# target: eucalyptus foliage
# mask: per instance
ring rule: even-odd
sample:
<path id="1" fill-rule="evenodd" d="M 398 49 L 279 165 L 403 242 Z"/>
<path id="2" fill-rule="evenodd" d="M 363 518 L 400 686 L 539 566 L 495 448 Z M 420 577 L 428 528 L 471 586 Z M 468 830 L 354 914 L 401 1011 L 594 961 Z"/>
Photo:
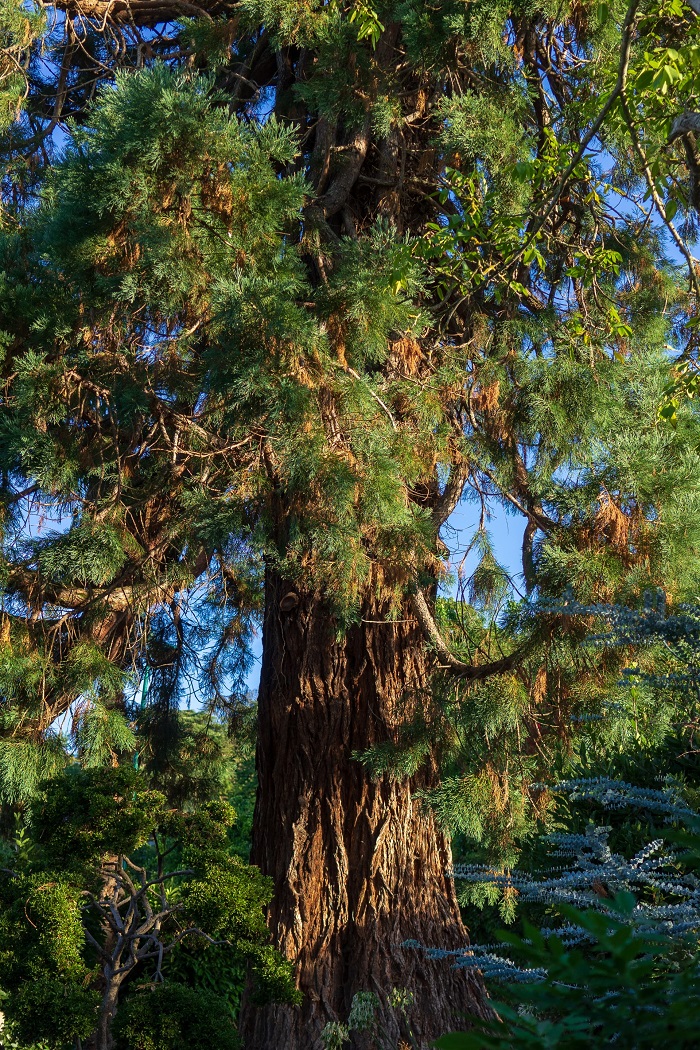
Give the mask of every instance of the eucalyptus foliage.
<path id="1" fill-rule="evenodd" d="M 689 1047 L 695 1042 L 694 1020 L 700 998 L 700 961 L 696 939 L 700 925 L 698 868 L 698 816 L 667 793 L 649 791 L 597 781 L 570 786 L 572 791 L 591 791 L 602 804 L 663 811 L 669 821 L 690 827 L 691 831 L 668 830 L 668 840 L 650 842 L 629 859 L 610 850 L 607 839 L 610 828 L 590 826 L 585 834 L 551 834 L 550 866 L 545 876 L 535 877 L 517 871 L 507 878 L 527 912 L 528 903 L 546 904 L 550 919 L 541 929 L 525 919 L 522 935 L 503 933 L 498 944 L 474 945 L 455 957 L 455 965 L 479 971 L 485 979 L 505 986 L 493 1004 L 501 1020 L 472 1033 L 456 1033 L 437 1041 L 444 1050 L 467 1050 L 472 1047 L 585 1047 L 593 1042 L 631 1048 L 657 1047 L 664 1038 Z M 465 868 L 462 878 L 501 878 Z"/>

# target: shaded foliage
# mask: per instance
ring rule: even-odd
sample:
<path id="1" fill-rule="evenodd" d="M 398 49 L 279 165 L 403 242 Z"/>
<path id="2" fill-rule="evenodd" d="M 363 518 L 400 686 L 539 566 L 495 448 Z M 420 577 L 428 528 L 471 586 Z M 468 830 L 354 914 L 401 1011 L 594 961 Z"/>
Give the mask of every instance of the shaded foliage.
<path id="1" fill-rule="evenodd" d="M 155 987 L 160 1010 L 151 1037 L 156 1047 L 180 1047 L 208 1002 L 209 1034 L 235 1043 L 233 1016 L 240 991 L 240 973 L 252 968 L 257 996 L 262 1000 L 297 1001 L 290 967 L 269 944 L 263 911 L 272 891 L 271 883 L 228 851 L 228 830 L 234 816 L 228 804 L 214 802 L 184 811 L 168 808 L 164 795 L 147 787 L 141 776 L 130 767 L 107 769 L 68 769 L 61 777 L 45 782 L 31 809 L 28 834 L 7 861 L 0 878 L 4 912 L 0 921 L 0 951 L 3 962 L 2 987 L 8 994 L 3 1006 L 11 1032 L 27 1044 L 46 1039 L 59 1048 L 94 1035 L 98 1048 L 110 1047 L 112 1017 L 135 996 L 119 1029 L 121 1044 L 140 1048 L 142 1003 L 153 1003 L 143 985 Z M 188 974 L 193 984 L 184 987 L 169 979 L 167 960 L 186 942 L 195 946 L 217 945 L 219 972 L 237 974 L 239 982 L 220 983 L 220 995 L 198 986 L 196 968 Z M 189 1008 L 201 991 L 199 1014 Z M 226 1019 L 222 1029 L 216 1017 Z"/>

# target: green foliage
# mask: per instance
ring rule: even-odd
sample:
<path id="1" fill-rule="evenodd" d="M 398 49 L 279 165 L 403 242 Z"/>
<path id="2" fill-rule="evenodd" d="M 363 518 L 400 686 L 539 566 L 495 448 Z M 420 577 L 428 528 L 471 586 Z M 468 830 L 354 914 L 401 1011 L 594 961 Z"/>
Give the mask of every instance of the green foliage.
<path id="1" fill-rule="evenodd" d="M 145 844 L 161 818 L 164 802 L 162 795 L 149 789 L 137 772 L 126 765 L 114 768 L 81 769 L 71 766 L 60 779 L 47 782 L 32 804 L 30 818 L 32 829 L 50 864 L 59 869 L 93 865 L 107 854 L 129 854 Z"/>
<path id="2" fill-rule="evenodd" d="M 231 795 L 237 783 L 237 770 L 242 760 L 239 744 L 229 733 L 226 725 L 206 712 L 181 711 L 168 713 L 167 739 L 158 751 L 154 751 L 151 743 L 164 727 L 157 724 L 160 714 L 157 708 L 146 709 L 139 716 L 140 741 L 140 760 L 148 774 L 151 783 L 165 794 L 171 804 L 179 808 L 192 804 L 200 804 Z M 238 815 L 238 807 L 234 800 L 234 808 Z"/>
<path id="3" fill-rule="evenodd" d="M 249 859 L 257 784 L 254 753 L 250 750 L 246 753 L 245 749 L 237 760 L 234 784 L 230 799 L 237 816 L 236 823 L 230 835 L 230 844 L 232 851 L 245 861 Z"/>
<path id="4" fill-rule="evenodd" d="M 95 702 L 85 710 L 77 723 L 75 735 L 83 765 L 87 767 L 103 766 L 108 762 L 114 762 L 122 754 L 132 752 L 136 749 L 136 737 L 133 730 L 128 724 L 122 712 Z"/>
<path id="5" fill-rule="evenodd" d="M 55 736 L 47 736 L 40 744 L 22 739 L 5 739 L 0 742 L 0 802 L 26 805 L 36 794 L 40 784 L 63 768 L 66 762 L 66 755 L 63 741 Z"/>
<path id="6" fill-rule="evenodd" d="M 464 777 L 449 777 L 435 794 L 439 814 L 458 831 L 452 846 L 457 863 L 483 863 L 502 873 L 512 866 L 545 874 L 555 863 L 543 834 L 567 832 L 584 835 L 588 826 L 606 825 L 610 835 L 610 848 L 632 856 L 647 843 L 665 835 L 662 813 L 640 802 L 631 816 L 622 794 L 618 808 L 604 806 L 604 792 L 583 791 L 558 797 L 549 790 L 557 780 L 601 778 L 602 785 L 621 780 L 653 794 L 669 791 L 692 807 L 697 807 L 699 770 L 694 745 L 697 704 L 697 612 L 691 607 L 679 608 L 655 601 L 633 610 L 617 606 L 585 606 L 572 601 L 555 607 L 565 614 L 570 629 L 578 618 L 583 628 L 571 656 L 560 664 L 559 697 L 568 699 L 567 745 L 552 749 L 547 766 L 536 761 L 527 767 L 512 737 L 502 762 L 526 771 L 525 793 L 519 796 L 521 819 L 510 822 L 512 837 L 505 837 L 499 850 L 487 830 L 499 805 L 480 798 L 479 791 Z M 484 909 L 469 922 L 479 940 L 493 941 L 497 920 L 512 922 L 521 913 L 517 888 L 506 878 L 462 883 L 458 892 L 463 907 Z M 598 667 L 598 681 L 584 687 L 574 679 L 579 658 Z M 526 705 L 512 725 L 523 736 L 528 724 Z M 465 746 L 462 767 L 474 761 Z M 470 741 L 477 740 L 477 723 L 467 722 L 472 727 Z M 488 740 L 493 740 L 493 727 L 487 724 Z M 516 806 L 509 799 L 506 813 Z M 539 689 L 547 684 L 540 675 Z"/>
<path id="7" fill-rule="evenodd" d="M 104 523 L 82 522 L 65 533 L 50 533 L 43 539 L 33 544 L 29 557 L 36 557 L 41 571 L 48 579 L 60 581 L 70 575 L 78 585 L 97 585 L 110 582 L 122 567 L 127 557 L 118 532 Z"/>
<path id="8" fill-rule="evenodd" d="M 527 141 L 522 129 L 523 103 L 509 95 L 507 105 L 503 95 L 490 98 L 474 94 L 466 94 L 456 98 L 440 100 L 440 115 L 446 124 L 441 133 L 441 144 L 448 156 L 470 167 L 481 166 L 493 201 L 498 203 L 499 208 L 510 210 L 514 215 L 522 214 L 534 189 L 531 182 L 520 177 L 521 166 L 529 156 Z M 454 165 L 445 173 L 454 172 Z"/>
<path id="9" fill-rule="evenodd" d="M 588 643 L 602 655 L 610 645 L 636 654 L 635 664 L 625 672 L 625 683 L 598 716 L 582 723 L 579 753 L 570 757 L 568 767 L 579 779 L 551 787 L 556 794 L 555 834 L 531 836 L 514 871 L 464 867 L 455 872 L 479 887 L 481 905 L 497 903 L 501 888 L 508 890 L 509 919 L 522 918 L 522 933 L 494 931 L 492 922 L 480 924 L 494 942 L 468 950 L 458 962 L 506 985 L 493 1001 L 500 1021 L 438 1039 L 439 1047 L 585 1047 L 595 1043 L 633 1048 L 656 1047 L 668 1040 L 690 1048 L 696 1039 L 693 1021 L 698 1002 L 697 873 L 700 844 L 697 827 L 698 770 L 693 742 L 696 722 L 698 671 L 698 613 L 695 607 L 668 607 L 657 595 L 640 610 L 614 606 L 586 606 L 570 601 L 563 608 L 572 616 L 586 616 L 599 627 Z M 620 775 L 635 779 L 633 784 L 620 782 Z"/>
<path id="10" fill-rule="evenodd" d="M 683 399 L 693 399 L 697 394 L 700 388 L 700 379 L 694 361 L 683 361 L 674 368 L 673 377 L 664 388 L 663 395 L 659 408 L 659 418 L 677 426 L 678 410 Z"/>
<path id="11" fill-rule="evenodd" d="M 693 567 L 679 549 L 693 539 L 697 511 L 696 412 L 686 406 L 675 438 L 657 427 L 659 392 L 667 382 L 666 346 L 679 346 L 685 308 L 679 276 L 647 221 L 615 214 L 611 201 L 624 152 L 614 111 L 602 155 L 594 145 L 577 160 L 578 145 L 615 78 L 622 4 L 602 10 L 493 3 L 378 6 L 249 1 L 236 20 L 181 20 L 149 54 L 125 44 L 121 62 L 93 25 L 86 54 L 100 54 L 100 72 L 86 82 L 74 67 L 68 92 L 78 114 L 60 161 L 48 152 L 36 169 L 42 192 L 18 194 L 15 226 L 2 236 L 0 311 L 14 363 L 0 442 L 7 509 L 5 575 L 13 634 L 26 633 L 23 655 L 15 651 L 3 716 L 13 727 L 48 703 L 61 712 L 87 695 L 99 698 L 76 746 L 96 762 L 131 750 L 126 728 L 116 715 L 134 685 L 108 664 L 154 672 L 142 728 L 149 771 L 167 780 L 179 731 L 172 710 L 195 689 L 222 713 L 232 707 L 247 666 L 253 619 L 261 607 L 264 563 L 328 602 L 340 629 L 354 621 L 377 565 L 394 613 L 419 579 L 431 586 L 442 571 L 435 501 L 468 461 L 466 488 L 476 501 L 531 509 L 540 527 L 523 559 L 527 587 L 556 591 L 572 579 L 584 595 L 627 596 L 664 577 L 672 589 L 693 586 Z M 246 81 L 271 41 L 309 54 L 309 66 L 276 87 Z M 485 549 L 465 594 L 474 605 L 500 609 L 512 582 Z M 24 504 L 12 496 L 24 483 L 71 527 L 26 541 Z M 375 144 L 357 148 L 366 166 L 356 201 L 335 206 L 326 189 L 353 177 L 354 138 L 366 127 Z M 642 42 L 635 39 L 629 85 L 644 100 Z M 51 649 L 37 623 L 64 617 L 62 647 Z M 567 44 L 544 72 L 541 52 L 561 37 Z M 695 60 L 666 41 L 663 64 Z M 115 83 L 85 98 L 107 71 Z M 625 538 L 612 519 L 618 511 L 630 525 Z M 31 678 L 42 690 L 16 688 Z"/>
<path id="12" fill-rule="evenodd" d="M 687 951 L 679 955 L 676 944 L 662 933 L 639 937 L 626 920 L 636 904 L 632 895 L 620 893 L 610 905 L 619 913 L 619 918 L 564 906 L 559 909 L 563 917 L 589 935 L 597 947 L 593 953 L 569 947 L 555 936 L 544 937 L 536 927 L 526 923 L 524 938 L 506 934 L 503 941 L 518 951 L 524 965 L 548 976 L 530 984 L 519 984 L 509 989 L 507 998 L 492 1002 L 501 1020 L 478 1025 L 473 1031 L 446 1035 L 435 1042 L 441 1050 L 512 1050 L 519 1048 L 587 1048 L 593 1044 L 617 1046 L 631 1050 L 659 1048 L 666 1041 L 688 1049 L 696 1044 L 695 1016 L 700 1002 L 700 980 L 696 945 L 689 941 Z"/>
<path id="13" fill-rule="evenodd" d="M 68 1050 L 74 1046 L 76 1038 L 86 1039 L 93 1033 L 99 997 L 97 992 L 84 987 L 82 983 L 52 978 L 45 969 L 35 978 L 26 978 L 22 987 L 13 995 L 8 1030 L 22 1048 L 46 1045 L 51 1050 Z"/>
<path id="14" fill-rule="evenodd" d="M 2 963 L 2 987 L 9 995 L 3 1006 L 11 1032 L 21 1043 L 28 1045 L 46 1039 L 56 1048 L 72 1047 L 75 1037 L 88 1038 L 94 1030 L 100 995 L 88 985 L 93 975 L 83 957 L 84 935 L 80 911 L 80 895 L 70 881 L 45 871 L 29 873 L 0 876 L 0 897 L 2 904 L 0 923 L 0 959 Z"/>
<path id="15" fill-rule="evenodd" d="M 0 134 L 4 135 L 19 118 L 29 92 L 28 74 L 32 49 L 36 41 L 46 31 L 46 18 L 44 12 L 33 4 L 26 4 L 8 0 L 0 6 Z"/>
<path id="16" fill-rule="evenodd" d="M 373 771 L 412 775 L 436 748 L 442 761 L 443 784 L 428 794 L 441 822 L 460 835 L 459 855 L 471 850 L 470 839 L 484 860 L 508 866 L 548 812 L 549 798 L 531 785 L 574 773 L 571 759 L 584 749 L 590 759 L 618 754 L 642 731 L 659 735 L 679 714 L 678 697 L 663 697 L 639 681 L 636 690 L 620 687 L 620 675 L 631 654 L 583 644 L 592 627 L 583 614 L 565 616 L 547 600 L 512 600 L 507 573 L 498 565 L 484 529 L 471 544 L 472 567 L 459 583 L 458 598 L 441 597 L 436 608 L 442 633 L 454 654 L 467 663 L 496 660 L 518 650 L 527 653 L 516 669 L 466 686 L 458 680 L 437 685 L 431 702 L 422 704 L 414 725 L 401 729 L 397 748 L 386 744 L 363 756 Z M 608 375 L 605 390 L 592 380 L 589 364 L 565 355 L 522 362 L 523 387 L 512 410 L 522 414 L 523 437 L 537 449 L 536 481 L 544 514 L 563 525 L 541 535 L 533 545 L 532 558 L 540 597 L 571 590 L 585 602 L 596 596 L 638 604 L 656 573 L 673 599 L 697 592 L 697 560 L 687 554 L 699 544 L 697 496 L 684 485 L 699 469 L 693 412 L 686 404 L 675 429 L 658 424 L 657 409 L 668 366 L 657 352 L 640 349 L 630 359 L 596 366 L 598 376 Z M 481 401 L 502 382 L 495 368 L 475 397 Z M 620 769 L 621 777 L 634 780 L 634 773 Z M 651 508 L 665 505 L 661 519 Z M 568 336 L 552 329 L 554 340 Z M 560 449 L 567 447 L 564 471 Z"/>
<path id="17" fill-rule="evenodd" d="M 0 873 L 0 959 L 3 990 L 8 993 L 3 1008 L 13 1035 L 26 1045 L 46 1037 L 57 1050 L 92 1036 L 104 1011 L 112 1011 L 110 995 L 119 999 L 118 1045 L 135 1050 L 188 1047 L 195 1031 L 203 1045 L 238 1046 L 234 1020 L 246 972 L 253 971 L 254 994 L 260 1002 L 299 1001 L 290 964 L 271 947 L 263 911 L 272 894 L 272 883 L 229 852 L 229 834 L 234 815 L 229 803 L 217 801 L 184 809 L 167 809 L 163 794 L 148 788 L 143 775 L 129 766 L 81 769 L 75 766 L 43 784 L 29 811 L 29 827 L 17 836 Z M 151 994 L 125 978 L 137 975 L 156 988 Z M 122 916 L 128 907 L 137 919 L 125 929 Z"/>
<path id="18" fill-rule="evenodd" d="M 206 943 L 183 942 L 169 956 L 166 968 L 167 982 L 207 992 L 224 1002 L 231 1018 L 236 1019 L 240 1002 L 248 980 L 249 969 L 245 960 L 232 958 L 229 950 L 224 946 Z"/>
<path id="19" fill-rule="evenodd" d="M 376 1050 L 388 1050 L 395 1045 L 395 1041 L 383 1026 L 379 1013 L 381 1001 L 375 992 L 356 992 L 353 998 L 346 1022 L 333 1021 L 326 1024 L 321 1034 L 321 1040 L 325 1050 L 340 1050 L 355 1036 L 369 1038 Z M 401 988 L 391 988 L 388 997 L 388 1006 L 398 1019 L 402 1033 L 409 1041 L 411 1046 L 416 1046 L 415 1037 L 411 1029 L 408 1016 L 413 1003 L 413 993 Z M 410 1045 L 403 1040 L 404 1045 Z"/>
<path id="20" fill-rule="evenodd" d="M 172 983 L 158 985 L 154 989 L 134 992 L 119 1015 L 114 1031 L 117 1050 L 190 1050 L 194 1045 L 200 1050 L 238 1050 L 240 1043 L 226 1001 L 202 988 L 196 989 Z"/>
<path id="21" fill-rule="evenodd" d="M 272 881 L 246 865 L 240 858 L 229 854 L 225 824 L 219 823 L 225 811 L 219 806 L 209 811 L 215 814 L 214 821 L 206 814 L 185 817 L 186 830 L 179 833 L 187 844 L 182 857 L 194 870 L 194 875 L 182 889 L 182 905 L 184 914 L 192 925 L 206 930 L 216 940 L 237 944 L 243 949 L 251 966 L 255 985 L 253 995 L 259 1003 L 279 1001 L 300 1002 L 300 994 L 295 988 L 291 965 L 266 943 L 268 934 L 261 903 L 270 900 L 273 890 Z M 176 829 L 170 825 L 171 833 Z"/>
<path id="22" fill-rule="evenodd" d="M 361 0 L 355 0 L 350 17 L 350 24 L 356 23 L 358 31 L 358 40 L 369 39 L 375 49 L 385 27 L 380 21 L 375 10 Z"/>

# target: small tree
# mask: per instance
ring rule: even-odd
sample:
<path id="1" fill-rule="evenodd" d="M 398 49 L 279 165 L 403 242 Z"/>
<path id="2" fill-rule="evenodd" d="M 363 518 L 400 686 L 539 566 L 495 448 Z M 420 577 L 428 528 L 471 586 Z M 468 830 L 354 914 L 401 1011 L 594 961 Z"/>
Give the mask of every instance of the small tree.
<path id="1" fill-rule="evenodd" d="M 273 892 L 270 881 L 229 853 L 226 838 L 234 813 L 226 803 L 211 803 L 191 812 L 167 809 L 163 794 L 148 789 L 137 772 L 127 766 L 109 769 L 69 770 L 45 784 L 30 812 L 32 848 L 16 851 L 15 862 L 3 868 L 0 883 L 0 960 L 3 989 L 9 994 L 4 1007 L 12 1032 L 24 1043 L 47 1039 L 58 1049 L 91 1037 L 97 1050 L 109 1050 L 114 1044 L 112 1026 L 121 1000 L 127 995 L 134 1000 L 127 1013 L 139 1017 L 135 999 L 157 988 L 160 1014 L 171 1005 L 180 1018 L 188 992 L 169 982 L 167 995 L 159 989 L 167 981 L 165 962 L 182 942 L 222 945 L 230 952 L 232 963 L 248 962 L 254 976 L 256 994 L 263 1000 L 296 1000 L 290 967 L 269 944 L 263 909 Z M 175 1016 L 153 1045 L 161 1048 L 180 1046 L 181 1025 Z M 234 1045 L 235 1029 L 228 1010 L 228 1031 L 220 1031 L 220 1047 Z M 121 1025 L 120 1047 L 142 1046 L 131 1039 L 132 1026 Z M 227 1012 L 226 1003 L 217 998 L 218 1008 L 208 1011 L 209 1027 Z"/>

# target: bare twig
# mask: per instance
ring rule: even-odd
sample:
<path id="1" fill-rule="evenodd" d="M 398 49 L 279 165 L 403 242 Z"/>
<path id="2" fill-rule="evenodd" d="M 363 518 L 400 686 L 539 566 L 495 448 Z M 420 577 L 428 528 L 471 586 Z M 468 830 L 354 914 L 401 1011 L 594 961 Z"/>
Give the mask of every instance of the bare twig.
<path id="1" fill-rule="evenodd" d="M 700 284 L 697 273 L 697 261 L 691 254 L 683 239 L 678 232 L 674 224 L 667 214 L 664 203 L 657 190 L 647 157 L 637 131 L 624 89 L 620 97 L 622 112 L 629 131 L 634 150 L 640 162 L 649 193 L 658 213 L 671 235 L 676 245 L 686 261 L 688 268 L 690 284 L 700 304 Z"/>

